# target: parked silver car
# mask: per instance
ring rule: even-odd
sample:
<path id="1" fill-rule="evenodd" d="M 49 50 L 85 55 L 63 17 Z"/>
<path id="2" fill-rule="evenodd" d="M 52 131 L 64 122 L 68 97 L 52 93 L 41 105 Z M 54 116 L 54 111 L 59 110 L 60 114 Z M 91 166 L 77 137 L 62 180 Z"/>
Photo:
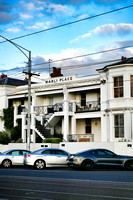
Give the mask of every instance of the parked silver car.
<path id="1" fill-rule="evenodd" d="M 35 167 L 37 169 L 44 169 L 46 167 L 60 166 L 61 167 L 66 166 L 67 168 L 67 159 L 69 155 L 69 153 L 63 150 L 56 148 L 43 148 L 45 149 L 41 149 L 33 152 L 29 154 L 26 154 L 24 158 L 24 164 L 27 165 Z"/>
<path id="2" fill-rule="evenodd" d="M 119 155 L 116 154 L 109 150 L 105 149 L 92 149 L 90 150 L 89 150 L 74 154 L 69 156 L 67 160 L 67 162 L 68 166 L 73 167 L 79 167 L 83 169 L 84 170 L 90 170 L 94 168 L 95 166 L 102 165 L 120 166 L 128 170 L 133 170 L 133 156 Z"/>
<path id="3" fill-rule="evenodd" d="M 12 150 L 8 150 L 0 154 L 0 165 L 1 165 L 6 168 L 8 168 L 12 166 L 13 165 L 24 165 L 24 155 L 28 153 L 30 153 L 30 151 L 22 149 L 10 149 Z"/>

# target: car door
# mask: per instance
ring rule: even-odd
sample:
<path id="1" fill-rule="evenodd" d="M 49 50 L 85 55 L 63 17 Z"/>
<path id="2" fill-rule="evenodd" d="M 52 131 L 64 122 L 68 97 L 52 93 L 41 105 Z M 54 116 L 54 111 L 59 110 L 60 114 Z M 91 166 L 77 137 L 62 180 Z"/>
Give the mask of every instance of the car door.
<path id="1" fill-rule="evenodd" d="M 64 151 L 60 150 L 54 150 L 56 157 L 56 165 L 66 165 L 67 161 L 66 161 L 68 157 L 68 153 Z"/>
<path id="2" fill-rule="evenodd" d="M 116 154 L 115 154 L 112 152 L 108 150 L 97 150 L 95 151 L 97 159 L 97 164 L 99 164 L 103 165 L 101 164 L 106 165 L 112 165 L 121 164 L 121 160 L 119 158 L 118 160 Z"/>
<path id="3" fill-rule="evenodd" d="M 49 149 L 47 150 L 46 150 L 42 152 L 43 157 L 44 161 L 45 159 L 46 165 L 56 165 L 56 155 L 55 155 L 53 150 Z"/>
<path id="4" fill-rule="evenodd" d="M 7 157 L 11 159 L 12 160 L 12 164 L 15 165 L 22 165 L 23 161 L 23 156 L 20 152 L 19 150 L 14 150 L 10 152 L 7 154 Z"/>

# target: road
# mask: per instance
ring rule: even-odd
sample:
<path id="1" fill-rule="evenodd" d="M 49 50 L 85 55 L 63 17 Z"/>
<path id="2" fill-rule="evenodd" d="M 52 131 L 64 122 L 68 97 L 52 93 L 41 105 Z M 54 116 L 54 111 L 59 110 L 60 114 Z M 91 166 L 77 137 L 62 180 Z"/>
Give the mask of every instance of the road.
<path id="1" fill-rule="evenodd" d="M 84 172 L 86 171 L 75 170 L 68 168 L 51 168 L 43 170 L 38 170 L 26 168 L 18 168 L 14 167 L 16 168 L 6 169 L 0 168 L 0 200 L 29 200 L 27 199 L 36 200 L 133 200 L 133 171 L 126 171 L 119 169 L 97 169 L 92 171 Z"/>

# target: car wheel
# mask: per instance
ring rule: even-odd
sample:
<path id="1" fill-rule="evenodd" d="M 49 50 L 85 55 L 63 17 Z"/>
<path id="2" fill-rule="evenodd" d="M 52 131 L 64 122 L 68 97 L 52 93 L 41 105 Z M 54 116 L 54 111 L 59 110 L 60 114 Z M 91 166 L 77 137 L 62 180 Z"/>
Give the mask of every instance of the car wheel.
<path id="1" fill-rule="evenodd" d="M 126 162 L 125 165 L 125 169 L 129 170 L 133 170 L 133 160 L 130 160 Z"/>
<path id="2" fill-rule="evenodd" d="M 83 161 L 83 162 L 81 166 L 83 170 L 87 171 L 92 170 L 93 166 L 94 168 L 94 163 L 90 160 L 87 160 Z"/>
<path id="3" fill-rule="evenodd" d="M 40 159 L 38 159 L 35 163 L 34 165 L 36 169 L 40 169 L 40 170 L 45 168 L 46 166 L 45 161 L 44 161 Z"/>
<path id="4" fill-rule="evenodd" d="M 4 159 L 6 160 L 3 160 L 2 165 L 4 168 L 8 168 L 12 166 L 12 162 L 8 159 Z"/>

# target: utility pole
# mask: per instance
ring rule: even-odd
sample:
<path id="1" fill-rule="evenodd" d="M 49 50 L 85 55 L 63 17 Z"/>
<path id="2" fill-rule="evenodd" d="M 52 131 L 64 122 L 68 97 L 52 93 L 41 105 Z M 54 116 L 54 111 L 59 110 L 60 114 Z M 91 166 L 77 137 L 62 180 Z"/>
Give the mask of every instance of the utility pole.
<path id="1" fill-rule="evenodd" d="M 34 75 L 39 76 L 38 74 L 32 73 L 31 72 L 31 51 L 29 51 L 28 67 L 28 72 L 24 71 L 22 72 L 28 75 L 28 110 L 27 125 L 27 149 L 30 150 L 30 144 L 31 134 L 30 132 L 31 128 L 30 130 L 31 120 L 31 114 L 30 116 L 31 112 L 31 76 Z"/>
<path id="2" fill-rule="evenodd" d="M 29 55 L 28 68 L 28 116 L 27 131 L 27 149 L 30 150 L 30 123 L 31 119 L 30 121 L 31 106 L 31 51 L 29 51 Z"/>
<path id="3" fill-rule="evenodd" d="M 27 149 L 30 150 L 30 120 L 31 104 L 31 77 L 33 74 L 32 75 L 31 72 L 31 51 L 30 51 L 27 49 L 21 46 L 16 43 L 13 42 L 7 38 L 1 35 L 0 36 L 1 37 L 12 44 L 21 51 L 21 54 L 22 52 L 25 56 L 26 57 L 28 58 L 28 72 L 22 72 L 28 74 L 28 118 L 27 133 Z M 27 56 L 25 52 L 23 51 L 25 51 L 29 52 L 29 56 Z M 34 75 L 38 75 L 36 74 L 34 74 Z"/>
<path id="4" fill-rule="evenodd" d="M 51 61 L 53 60 L 49 59 L 49 79 L 50 77 L 50 61 Z"/>

